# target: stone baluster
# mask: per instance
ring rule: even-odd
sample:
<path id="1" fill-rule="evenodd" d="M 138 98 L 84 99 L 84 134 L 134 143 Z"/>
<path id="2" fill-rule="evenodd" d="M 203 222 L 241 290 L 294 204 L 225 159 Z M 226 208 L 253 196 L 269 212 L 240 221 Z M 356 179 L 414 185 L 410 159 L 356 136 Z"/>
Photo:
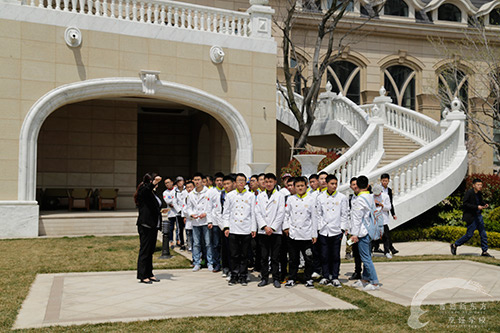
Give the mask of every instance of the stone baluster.
<path id="1" fill-rule="evenodd" d="M 406 192 L 406 175 L 404 171 L 400 174 L 401 191 L 401 195 L 404 195 Z"/>
<path id="2" fill-rule="evenodd" d="M 124 19 L 126 20 L 130 20 L 130 0 L 125 0 L 125 15 Z"/>
<path id="3" fill-rule="evenodd" d="M 205 31 L 205 24 L 206 20 L 205 13 L 206 12 L 202 11 L 200 13 L 200 29 L 201 31 Z"/>
<path id="4" fill-rule="evenodd" d="M 241 20 L 242 22 L 241 18 L 237 20 L 237 34 L 238 36 L 242 36 L 243 34 Z"/>
<path id="5" fill-rule="evenodd" d="M 190 9 L 188 9 L 187 18 L 187 27 L 188 29 L 192 29 L 192 10 Z"/>
<path id="6" fill-rule="evenodd" d="M 107 0 L 103 0 L 102 12 L 102 16 L 107 17 L 108 17 L 108 4 Z"/>
<path id="7" fill-rule="evenodd" d="M 62 0 L 55 0 L 56 4 L 55 10 L 61 10 L 60 5 L 60 1 Z"/>
<path id="8" fill-rule="evenodd" d="M 152 7 L 152 3 L 148 3 L 147 5 L 146 16 L 146 22 L 149 23 L 153 23 L 153 19 L 152 14 L 153 14 Z"/>
<path id="9" fill-rule="evenodd" d="M 417 169 L 416 164 L 414 164 L 412 170 L 412 187 L 414 190 L 417 186 Z"/>
<path id="10" fill-rule="evenodd" d="M 217 15 L 214 11 L 212 14 L 212 16 L 213 26 L 211 31 L 216 32 L 217 32 Z"/>
<path id="11" fill-rule="evenodd" d="M 166 19 L 165 5 L 162 4 L 160 7 L 160 18 L 158 24 L 162 24 L 169 23 L 165 21 Z"/>
<path id="12" fill-rule="evenodd" d="M 400 192 L 400 188 L 399 183 L 400 180 L 398 174 L 396 173 L 394 177 L 393 192 L 394 196 L 398 196 Z"/>
<path id="13" fill-rule="evenodd" d="M 186 23 L 186 21 L 185 8 L 182 8 L 181 10 L 180 23 L 180 27 L 183 28 L 185 27 Z"/>
<path id="14" fill-rule="evenodd" d="M 168 6 L 167 21 L 168 25 L 172 25 L 172 7 L 170 6 Z"/>
<path id="15" fill-rule="evenodd" d="M 219 21 L 218 25 L 219 29 L 218 32 L 221 33 L 225 33 L 224 28 L 224 19 L 223 14 L 220 14 L 219 17 Z"/>
<path id="16" fill-rule="evenodd" d="M 145 22 L 145 13 L 144 2 L 142 1 L 140 1 L 140 6 L 139 11 L 140 17 L 139 21 L 141 22 Z"/>
<path id="17" fill-rule="evenodd" d="M 79 0 L 79 8 L 78 12 L 84 14 L 85 12 L 85 0 Z"/>
<path id="18" fill-rule="evenodd" d="M 101 5 L 100 0 L 95 0 L 95 5 L 94 3 L 95 9 L 95 16 L 101 16 Z"/>
<path id="19" fill-rule="evenodd" d="M 133 0 L 132 11 L 132 19 L 133 21 L 137 21 L 137 5 L 136 0 Z"/>
<path id="20" fill-rule="evenodd" d="M 154 23 L 157 24 L 164 23 L 162 22 L 164 21 L 160 22 L 160 15 L 161 9 L 160 5 L 156 3 L 154 9 L 153 15 L 154 19 Z"/>
<path id="21" fill-rule="evenodd" d="M 63 12 L 64 11 L 69 11 L 69 0 L 63 0 L 64 6 Z"/>
<path id="22" fill-rule="evenodd" d="M 44 8 L 44 1 L 42 0 L 38 0 L 39 2 L 38 7 L 43 8 Z M 51 1 L 48 1 L 47 6 L 47 8 L 52 9 Z M 33 4 L 34 6 L 34 0 L 32 0 Z"/>
<path id="23" fill-rule="evenodd" d="M 195 30 L 199 30 L 198 23 L 198 12 L 196 9 L 194 12 L 194 28 Z"/>
<path id="24" fill-rule="evenodd" d="M 424 182 L 423 177 L 423 165 L 420 160 L 418 163 L 417 172 L 417 178 L 418 186 L 421 186 L 423 183 Z"/>
<path id="25" fill-rule="evenodd" d="M 174 27 L 179 27 L 179 17 L 178 8 L 176 7 L 174 7 L 174 16 L 173 14 L 174 18 Z"/>
<path id="26" fill-rule="evenodd" d="M 76 13 L 77 11 L 77 0 L 71 0 L 71 12 Z"/>
<path id="27" fill-rule="evenodd" d="M 93 0 L 88 0 L 87 3 L 87 7 L 88 9 L 87 14 L 89 15 L 93 15 Z"/>
<path id="28" fill-rule="evenodd" d="M 235 17 L 233 16 L 230 22 L 231 30 L 231 35 L 235 35 L 236 29 Z"/>

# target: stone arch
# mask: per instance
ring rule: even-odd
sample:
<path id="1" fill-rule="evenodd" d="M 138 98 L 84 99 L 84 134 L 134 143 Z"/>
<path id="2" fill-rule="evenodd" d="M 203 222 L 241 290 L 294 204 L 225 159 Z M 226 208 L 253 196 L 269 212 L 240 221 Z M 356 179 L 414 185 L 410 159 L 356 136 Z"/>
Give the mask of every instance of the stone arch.
<path id="1" fill-rule="evenodd" d="M 228 135 L 231 147 L 232 163 L 231 167 L 233 171 L 249 173 L 250 169 L 247 164 L 253 162 L 253 145 L 250 130 L 242 115 L 229 103 L 218 97 L 196 88 L 176 83 L 158 80 L 154 85 L 154 94 L 146 95 L 143 91 L 143 81 L 138 78 L 101 78 L 63 85 L 52 90 L 39 99 L 30 109 L 23 122 L 20 135 L 19 150 L 18 200 L 35 201 L 36 177 L 37 145 L 38 136 L 43 123 L 50 114 L 59 108 L 67 104 L 101 98 L 124 97 L 147 97 L 180 103 L 200 110 L 209 114 L 222 124 Z"/>

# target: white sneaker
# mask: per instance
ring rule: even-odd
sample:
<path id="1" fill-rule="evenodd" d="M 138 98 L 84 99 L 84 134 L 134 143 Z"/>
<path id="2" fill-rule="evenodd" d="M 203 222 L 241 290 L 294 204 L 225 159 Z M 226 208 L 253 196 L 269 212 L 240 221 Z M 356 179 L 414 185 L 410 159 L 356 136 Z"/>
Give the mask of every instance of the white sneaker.
<path id="1" fill-rule="evenodd" d="M 367 284 L 363 289 L 365 291 L 372 291 L 380 289 L 380 286 L 378 285 L 374 285 L 370 283 L 371 284 Z"/>
<path id="2" fill-rule="evenodd" d="M 392 255 L 390 253 L 386 253 L 385 255 L 388 259 L 392 259 Z"/>
<path id="3" fill-rule="evenodd" d="M 227 274 L 226 273 L 222 273 L 222 278 L 226 278 L 227 276 Z"/>
<path id="4" fill-rule="evenodd" d="M 337 279 L 336 279 L 332 280 L 332 282 L 333 286 L 337 288 L 341 288 L 342 286 L 341 282 Z"/>
<path id="5" fill-rule="evenodd" d="M 208 269 L 206 269 L 210 272 L 214 272 L 212 271 L 214 270 L 212 265 L 208 265 Z"/>
<path id="6" fill-rule="evenodd" d="M 311 276 L 313 279 L 316 279 L 321 277 L 321 275 L 315 272 L 313 272 Z"/>
<path id="7" fill-rule="evenodd" d="M 322 278 L 319 283 L 321 285 L 327 285 L 329 282 L 329 280 L 325 278 Z"/>
<path id="8" fill-rule="evenodd" d="M 352 286 L 356 288 L 362 288 L 366 285 L 360 280 L 359 280 L 355 282 Z"/>
<path id="9" fill-rule="evenodd" d="M 195 272 L 200 270 L 202 268 L 198 265 L 196 265 L 194 266 L 192 271 Z"/>

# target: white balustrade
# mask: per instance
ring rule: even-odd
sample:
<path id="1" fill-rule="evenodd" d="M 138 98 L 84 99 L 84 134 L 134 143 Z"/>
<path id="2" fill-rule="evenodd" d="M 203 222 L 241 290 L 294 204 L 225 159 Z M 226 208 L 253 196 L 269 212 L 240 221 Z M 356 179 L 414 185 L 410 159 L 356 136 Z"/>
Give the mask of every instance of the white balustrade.
<path id="1" fill-rule="evenodd" d="M 252 37 L 250 29 L 252 17 L 250 13 L 207 7 L 193 4 L 167 0 L 54 0 L 50 1 L 40 0 L 31 0 L 22 3 L 27 6 L 45 8 L 53 10 L 77 13 L 93 16 L 102 16 L 121 20 L 138 22 L 149 24 L 165 25 L 185 29 L 213 32 L 219 34 L 246 37 Z"/>

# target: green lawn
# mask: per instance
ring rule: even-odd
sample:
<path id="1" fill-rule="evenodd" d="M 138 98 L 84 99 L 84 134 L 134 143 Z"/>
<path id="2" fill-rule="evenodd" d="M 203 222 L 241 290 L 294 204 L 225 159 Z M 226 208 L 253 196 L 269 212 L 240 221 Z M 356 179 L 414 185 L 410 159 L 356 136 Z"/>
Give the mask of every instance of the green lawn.
<path id="1" fill-rule="evenodd" d="M 324 332 L 393 332 L 414 331 L 406 324 L 410 314 L 409 308 L 373 297 L 361 291 L 349 287 L 339 288 L 317 286 L 318 289 L 358 306 L 359 310 L 341 311 L 337 310 L 279 314 L 236 316 L 232 317 L 186 318 L 143 322 L 119 323 L 38 329 L 28 331 L 55 332 L 135 332 L 196 331 L 203 332 L 214 331 L 247 332 L 251 331 Z M 19 309 L 37 273 L 127 270 L 135 270 L 138 247 L 138 237 L 83 237 L 73 238 L 14 240 L 4 240 L 0 241 L 0 304 L 0 331 L 8 331 L 12 327 Z M 427 326 L 419 331 L 443 331 L 466 332 L 500 331 L 500 302 L 490 302 L 485 304 L 483 310 L 478 303 L 475 312 L 428 306 L 421 307 L 428 312 L 420 317 L 421 322 L 429 322 Z M 392 261 L 467 259 L 491 264 L 500 265 L 500 260 L 477 257 L 450 256 L 431 256 L 395 257 Z M 168 261 L 156 260 L 161 252 L 156 252 L 154 261 L 156 268 L 189 268 L 189 261 L 178 254 Z M 448 325 L 451 316 L 456 323 Z M 387 261 L 387 259 L 379 258 L 375 261 Z M 469 321 L 471 318 L 476 321 L 472 325 Z M 465 319 L 468 324 L 458 322 Z M 466 304 L 468 310 L 471 304 Z"/>

